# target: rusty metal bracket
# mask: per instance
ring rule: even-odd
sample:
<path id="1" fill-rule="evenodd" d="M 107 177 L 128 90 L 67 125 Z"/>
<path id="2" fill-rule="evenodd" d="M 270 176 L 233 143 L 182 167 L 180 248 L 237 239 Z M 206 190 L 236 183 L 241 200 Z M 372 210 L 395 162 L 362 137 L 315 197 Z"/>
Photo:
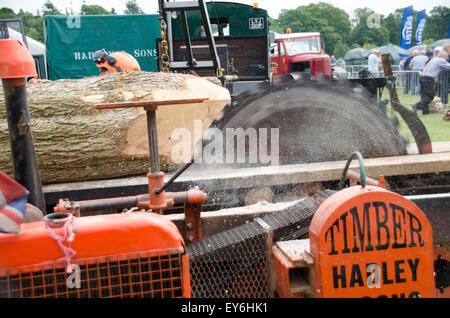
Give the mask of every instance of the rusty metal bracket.
<path id="1" fill-rule="evenodd" d="M 202 207 L 202 203 L 185 203 L 185 216 L 186 236 L 188 243 L 195 243 L 202 240 L 201 214 Z"/>

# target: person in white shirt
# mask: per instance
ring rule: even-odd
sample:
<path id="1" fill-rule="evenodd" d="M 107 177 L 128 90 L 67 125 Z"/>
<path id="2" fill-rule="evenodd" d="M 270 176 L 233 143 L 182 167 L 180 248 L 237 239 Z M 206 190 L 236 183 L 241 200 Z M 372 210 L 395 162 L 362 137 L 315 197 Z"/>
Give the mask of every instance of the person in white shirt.
<path id="1" fill-rule="evenodd" d="M 440 46 L 438 46 L 434 48 L 433 53 L 433 57 L 437 57 L 440 52 L 440 50 L 441 52 L 443 48 Z"/>
<path id="2" fill-rule="evenodd" d="M 381 65 L 380 52 L 378 49 L 376 49 L 369 55 L 368 60 L 368 71 L 373 74 L 375 75 L 379 70 L 379 66 Z"/>
<path id="3" fill-rule="evenodd" d="M 421 51 L 419 54 L 412 59 L 409 66 L 411 70 L 413 70 L 422 71 L 427 63 L 429 59 L 425 54 L 425 52 Z"/>
<path id="4" fill-rule="evenodd" d="M 411 92 L 414 96 L 418 94 L 420 90 L 420 86 L 419 81 L 421 74 L 422 71 L 425 67 L 429 59 L 425 54 L 425 52 L 421 51 L 420 54 L 418 50 L 414 50 L 415 56 L 411 61 L 409 65 L 409 67 L 412 71 L 416 71 L 411 74 L 410 87 Z"/>

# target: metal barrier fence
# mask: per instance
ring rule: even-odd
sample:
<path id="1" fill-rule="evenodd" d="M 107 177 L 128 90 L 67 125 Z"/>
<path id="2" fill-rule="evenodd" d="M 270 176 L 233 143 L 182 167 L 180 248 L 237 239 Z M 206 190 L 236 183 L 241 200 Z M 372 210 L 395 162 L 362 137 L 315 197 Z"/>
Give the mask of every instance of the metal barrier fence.
<path id="1" fill-rule="evenodd" d="M 438 96 L 440 97 L 443 104 L 446 105 L 448 104 L 448 98 L 450 82 L 449 80 L 450 76 L 450 71 L 448 70 L 442 70 L 439 77 L 438 88 Z"/>
<path id="2" fill-rule="evenodd" d="M 405 95 L 420 95 L 420 86 L 419 82 L 421 74 L 421 71 L 410 71 L 400 70 L 398 65 L 392 65 L 393 75 L 396 79 L 396 86 L 399 92 Z M 442 70 L 440 74 L 438 82 L 436 86 L 436 96 L 440 97 L 442 102 L 444 105 L 448 104 L 448 98 L 450 82 L 449 79 L 450 75 L 450 71 L 446 70 Z M 354 65 L 350 66 L 346 66 L 344 67 L 348 74 L 348 79 L 356 79 L 360 77 L 360 72 L 367 69 L 367 65 Z M 384 75 L 383 71 L 380 71 L 376 73 L 372 73 L 372 76 L 377 77 L 383 77 Z"/>

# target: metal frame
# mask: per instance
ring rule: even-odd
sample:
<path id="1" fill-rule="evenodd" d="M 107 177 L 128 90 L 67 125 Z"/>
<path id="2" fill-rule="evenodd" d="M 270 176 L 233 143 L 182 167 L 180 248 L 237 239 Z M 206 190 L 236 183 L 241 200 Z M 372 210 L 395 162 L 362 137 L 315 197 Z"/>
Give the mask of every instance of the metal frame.
<path id="1" fill-rule="evenodd" d="M 192 1 L 168 2 L 164 0 L 159 0 L 159 8 L 161 17 L 166 20 L 166 23 L 168 28 L 170 60 L 170 68 L 174 70 L 181 70 L 186 69 L 190 70 L 203 69 L 209 69 L 213 68 L 220 71 L 221 66 L 212 32 L 211 26 L 206 6 L 204 0 Z M 205 30 L 206 36 L 209 45 L 212 61 L 196 61 L 193 55 L 191 40 L 189 32 L 189 27 L 186 12 L 190 10 L 198 10 Z M 171 12 L 180 12 L 188 55 L 188 62 L 180 61 L 173 61 L 172 38 L 172 33 Z"/>
<path id="2" fill-rule="evenodd" d="M 8 22 L 18 22 L 20 27 L 23 41 L 28 49 L 28 44 L 26 38 L 25 32 L 22 20 L 21 18 L 9 18 L 7 19 L 0 19 L 0 24 L 4 23 L 8 24 Z"/>

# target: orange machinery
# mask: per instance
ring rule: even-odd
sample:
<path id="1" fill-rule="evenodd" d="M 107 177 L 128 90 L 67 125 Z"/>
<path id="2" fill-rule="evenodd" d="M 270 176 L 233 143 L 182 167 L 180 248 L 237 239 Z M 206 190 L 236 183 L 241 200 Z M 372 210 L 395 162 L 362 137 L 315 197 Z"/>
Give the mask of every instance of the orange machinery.
<path id="1" fill-rule="evenodd" d="M 435 286 L 432 231 L 431 226 L 425 215 L 415 204 L 403 197 L 380 187 L 365 184 L 364 168 L 360 159 L 361 175 L 361 186 L 352 186 L 335 193 L 321 204 L 312 218 L 309 230 L 309 239 L 275 243 L 273 248 L 276 277 L 276 290 L 281 297 L 316 297 L 337 298 L 382 297 L 403 298 L 436 297 L 438 292 Z"/>
<path id="2" fill-rule="evenodd" d="M 121 103 L 113 104 L 99 105 L 98 109 L 145 106 L 147 111 L 148 119 L 151 170 L 147 175 L 149 182 L 149 194 L 134 197 L 93 200 L 75 203 L 62 200 L 55 209 L 55 213 L 49 214 L 41 221 L 22 225 L 20 236 L 9 234 L 0 234 L 0 297 L 190 297 L 189 263 L 183 238 L 175 225 L 163 216 L 155 213 L 175 203 L 185 203 L 186 234 L 190 243 L 201 240 L 200 214 L 202 204 L 206 199 L 206 194 L 196 187 L 185 192 L 164 192 L 173 177 L 164 185 L 164 173 L 159 171 L 159 163 L 155 112 L 157 105 L 197 102 L 201 100 L 171 100 L 169 101 Z M 75 217 L 81 208 L 119 207 L 123 203 L 139 207 L 138 211 L 126 213 L 85 217 Z"/>
<path id="3" fill-rule="evenodd" d="M 192 242 L 202 238 L 199 224 L 201 205 L 206 199 L 206 193 L 200 191 L 197 187 L 186 192 L 170 193 L 164 191 L 170 182 L 164 184 L 164 173 L 159 171 L 159 163 L 156 126 L 156 105 L 196 102 L 200 100 L 179 100 L 175 101 L 141 102 L 131 104 L 99 105 L 99 109 L 110 108 L 144 106 L 147 111 L 150 158 L 149 193 L 134 198 L 141 210 L 137 212 L 76 218 L 76 209 L 63 200 L 54 213 L 46 215 L 43 221 L 21 225 L 21 235 L 9 234 L 0 234 L 0 297 L 128 297 L 132 296 L 151 297 L 190 297 L 190 281 L 188 259 L 183 238 L 174 224 L 162 215 L 146 211 L 158 211 L 175 202 L 185 203 L 187 230 Z M 12 109 L 17 108 L 17 100 L 21 101 L 20 105 L 28 113 L 25 90 L 25 79 L 35 72 L 29 52 L 23 49 L 20 42 L 6 39 L 0 41 L 0 46 L 5 48 L 0 55 L 0 77 L 4 79 L 3 84 L 7 92 L 11 91 L 10 86 L 17 87 L 19 98 L 11 98 L 9 105 Z M 123 198 L 84 202 L 88 206 L 108 206 L 120 203 Z M 26 142 L 32 142 L 31 128 Z M 34 148 L 29 151 L 35 161 Z M 34 174 L 32 170 L 27 176 L 31 179 Z"/>
<path id="4" fill-rule="evenodd" d="M 67 213 L 56 213 L 47 215 L 44 221 L 22 224 L 21 236 L 0 234 L 0 298 L 9 297 L 135 297 L 190 297 L 189 264 L 183 240 L 177 228 L 163 216 L 154 213 L 142 212 L 84 217 L 77 218 Z M 57 242 L 51 235 L 48 228 L 63 239 L 62 244 L 73 253 L 66 255 Z M 64 237 L 65 225 L 71 223 L 73 237 Z M 69 265 L 73 270 L 68 270 Z"/>
<path id="5" fill-rule="evenodd" d="M 143 106 L 147 109 L 150 150 L 149 194 L 132 198 L 141 210 L 121 214 L 78 217 L 73 215 L 81 206 L 62 201 L 43 221 L 21 225 L 21 235 L 0 234 L 0 297 L 191 297 L 189 257 L 183 239 L 175 225 L 163 216 L 152 212 L 161 210 L 174 201 L 185 203 L 187 237 L 190 243 L 202 240 L 200 221 L 201 204 L 206 200 L 206 194 L 197 189 L 172 194 L 165 191 L 172 178 L 164 185 L 164 175 L 159 169 L 155 110 L 158 105 L 176 103 L 176 100 L 99 105 L 98 109 Z M 419 208 L 405 198 L 379 187 L 367 185 L 361 157 L 360 186 L 353 186 L 336 193 L 320 204 L 311 222 L 309 240 L 276 242 L 268 254 L 273 258 L 273 266 L 268 269 L 280 297 L 434 297 L 432 230 L 428 221 Z M 112 199 L 83 202 L 86 206 L 118 203 Z M 350 160 L 343 171 L 347 173 Z M 260 230 L 271 231 L 263 226 Z"/>

